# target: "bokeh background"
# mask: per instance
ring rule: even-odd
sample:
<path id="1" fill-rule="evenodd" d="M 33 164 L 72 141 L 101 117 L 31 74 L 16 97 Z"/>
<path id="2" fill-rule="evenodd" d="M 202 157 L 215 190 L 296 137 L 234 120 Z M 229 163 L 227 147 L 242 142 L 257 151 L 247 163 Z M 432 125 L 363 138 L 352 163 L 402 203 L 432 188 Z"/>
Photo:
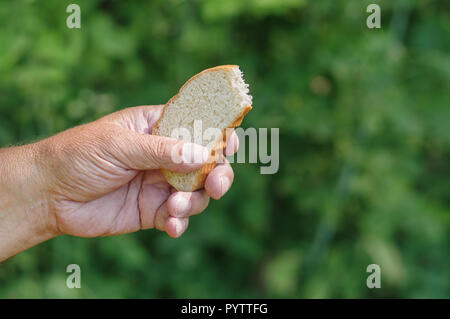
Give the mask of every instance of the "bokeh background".
<path id="1" fill-rule="evenodd" d="M 31 142 L 128 106 L 165 103 L 189 77 L 206 68 L 222 64 L 240 64 L 254 97 L 254 109 L 244 120 L 243 127 L 280 127 L 280 171 L 274 175 L 260 175 L 258 164 L 234 164 L 236 176 L 234 186 L 222 200 L 212 202 L 206 212 L 191 219 L 189 230 L 179 241 L 153 230 L 109 238 L 87 239 L 64 236 L 39 245 L 0 264 L 0 297 L 77 298 L 149 298 L 164 297 L 197 298 L 209 297 L 368 298 L 376 297 L 419 298 L 450 298 L 450 213 L 450 8 L 447 0 L 371 0 L 247 0 L 70 1 L 56 0 L 29 1 L 16 0 L 0 2 L 0 146 Z M 82 271 L 82 289 L 66 288 L 66 265 L 78 263 Z M 375 2 L 381 6 L 381 29 L 368 30 L 366 6 Z M 81 6 L 81 29 L 68 29 L 66 7 L 73 1 Z M 381 266 L 381 289 L 368 289 L 366 267 L 373 262 Z"/>

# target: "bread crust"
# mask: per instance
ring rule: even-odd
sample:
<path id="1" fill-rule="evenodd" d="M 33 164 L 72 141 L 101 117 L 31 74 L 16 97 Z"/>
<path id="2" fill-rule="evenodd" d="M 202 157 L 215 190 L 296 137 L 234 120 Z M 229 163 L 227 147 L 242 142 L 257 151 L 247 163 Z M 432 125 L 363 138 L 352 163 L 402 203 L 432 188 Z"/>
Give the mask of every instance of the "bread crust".
<path id="1" fill-rule="evenodd" d="M 203 167 L 198 170 L 198 174 L 194 182 L 189 189 L 178 189 L 175 185 L 171 185 L 179 191 L 194 191 L 203 188 L 207 176 L 215 167 L 226 145 L 229 136 L 226 136 L 227 129 L 239 126 L 245 116 L 252 108 L 249 104 L 240 115 L 236 117 L 233 123 L 228 127 L 223 130 L 222 134 L 223 138 L 222 141 L 217 142 L 216 146 L 211 150 L 211 153 L 207 163 Z M 176 95 L 175 95 L 166 103 L 161 115 L 161 116 L 155 124 L 152 130 L 152 134 L 159 135 L 159 124 L 165 113 L 167 106 L 177 99 L 185 87 L 192 81 L 198 77 L 208 72 L 211 72 L 225 70 L 229 70 L 240 67 L 237 65 L 222 65 L 207 69 L 195 75 L 185 82 Z M 173 173 L 164 169 L 160 169 L 170 184 L 170 178 Z"/>
<path id="2" fill-rule="evenodd" d="M 207 175 L 213 170 L 217 163 L 223 151 L 226 146 L 229 136 L 226 136 L 226 132 L 227 128 L 234 128 L 240 125 L 242 121 L 245 116 L 252 108 L 252 106 L 247 106 L 240 116 L 238 116 L 234 122 L 228 127 L 224 129 L 222 133 L 223 141 L 217 143 L 215 148 L 211 152 L 210 157 L 207 164 L 204 165 L 200 170 L 200 172 L 195 181 L 190 191 L 194 191 L 203 188 Z"/>

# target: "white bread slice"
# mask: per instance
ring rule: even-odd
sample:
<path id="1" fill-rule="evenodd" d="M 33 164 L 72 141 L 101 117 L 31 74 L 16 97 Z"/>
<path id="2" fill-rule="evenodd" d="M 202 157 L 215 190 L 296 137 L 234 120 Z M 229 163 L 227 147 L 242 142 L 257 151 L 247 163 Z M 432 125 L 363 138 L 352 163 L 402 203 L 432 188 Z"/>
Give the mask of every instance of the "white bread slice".
<path id="1" fill-rule="evenodd" d="M 213 142 L 206 140 L 199 143 L 209 148 L 210 154 L 209 162 L 201 168 L 189 173 L 179 173 L 161 170 L 170 184 L 179 191 L 191 192 L 203 188 L 207 175 L 215 166 L 226 145 L 226 139 L 225 132 L 227 128 L 233 128 L 240 125 L 244 116 L 251 110 L 252 98 L 249 94 L 248 85 L 244 81 L 238 65 L 224 65 L 205 70 L 189 79 L 181 88 L 178 94 L 168 101 L 160 118 L 153 129 L 153 134 L 163 136 L 172 137 L 173 131 L 182 128 L 187 129 L 190 133 L 191 138 L 190 142 L 199 142 L 193 140 L 194 134 L 194 122 L 201 120 L 202 131 L 204 132 L 209 128 L 216 128 L 222 132 L 222 136 Z"/>

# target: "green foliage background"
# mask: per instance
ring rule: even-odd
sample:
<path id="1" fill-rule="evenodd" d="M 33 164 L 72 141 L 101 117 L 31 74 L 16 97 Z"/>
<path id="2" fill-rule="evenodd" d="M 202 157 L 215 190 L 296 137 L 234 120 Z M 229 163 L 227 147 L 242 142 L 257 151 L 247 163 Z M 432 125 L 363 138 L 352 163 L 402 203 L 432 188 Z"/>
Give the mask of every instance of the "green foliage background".
<path id="1" fill-rule="evenodd" d="M 0 264 L 0 297 L 132 297 L 143 298 L 166 297 L 298 297 L 302 298 L 351 297 L 450 297 L 449 259 L 450 193 L 450 9 L 446 0 L 365 1 L 353 0 L 243 0 L 76 1 L 82 9 L 82 29 L 66 28 L 66 6 L 74 1 L 49 0 L 33 1 L 14 0 L 0 2 L 0 146 L 30 142 L 128 106 L 165 103 L 189 77 L 208 67 L 223 64 L 240 64 L 254 97 L 254 109 L 245 119 L 243 127 L 280 127 L 280 171 L 274 175 L 261 175 L 257 164 L 234 164 L 236 176 L 232 189 L 222 200 L 212 202 L 206 213 L 191 219 L 190 228 L 182 239 L 174 240 L 154 230 L 108 238 L 86 239 L 64 236 L 42 244 Z M 366 266 L 372 263 L 380 264 L 382 272 L 382 289 L 366 288 Z M 371 30 L 366 27 L 366 6 L 374 2 L 381 6 L 382 28 Z M 82 289 L 66 288 L 66 265 L 78 263 L 82 270 Z"/>

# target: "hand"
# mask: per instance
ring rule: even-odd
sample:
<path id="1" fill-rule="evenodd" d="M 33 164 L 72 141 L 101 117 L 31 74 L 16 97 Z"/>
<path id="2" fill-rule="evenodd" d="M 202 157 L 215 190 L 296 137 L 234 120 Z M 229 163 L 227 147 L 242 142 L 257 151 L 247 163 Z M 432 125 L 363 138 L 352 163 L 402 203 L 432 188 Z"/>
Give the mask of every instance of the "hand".
<path id="1" fill-rule="evenodd" d="M 51 155 L 47 167 L 54 177 L 50 184 L 49 190 L 52 195 L 50 205 L 58 232 L 78 236 L 89 237 L 113 235 L 132 232 L 142 229 L 156 228 L 175 238 L 181 236 L 187 228 L 190 216 L 201 213 L 208 205 L 210 197 L 217 199 L 227 192 L 233 180 L 233 172 L 229 163 L 219 165 L 208 175 L 204 190 L 192 192 L 177 192 L 169 185 L 159 168 L 163 168 L 180 172 L 187 172 L 201 167 L 203 163 L 191 164 L 187 163 L 173 164 L 171 153 L 173 148 L 181 149 L 184 143 L 174 139 L 150 135 L 154 125 L 161 115 L 164 106 L 142 106 L 123 110 L 105 117 L 95 122 L 69 130 L 47 140 L 47 154 Z M 228 151 L 232 154 L 237 150 L 238 140 L 235 134 L 229 140 Z M 198 145 L 198 151 L 208 153 L 207 149 Z"/>
<path id="2" fill-rule="evenodd" d="M 199 152 L 206 156 L 207 149 L 197 144 L 192 147 L 184 147 L 187 143 L 171 138 L 151 135 L 152 128 L 161 115 L 164 105 L 129 108 L 109 115 L 94 122 L 73 128 L 37 143 L 19 148 L 5 149 L 0 153 L 7 162 L 19 161 L 22 169 L 34 166 L 30 173 L 24 174 L 20 185 L 34 185 L 15 188 L 9 192 L 16 194 L 18 189 L 28 190 L 17 196 L 15 203 L 34 203 L 34 209 L 19 209 L 19 204 L 15 205 L 16 222 L 11 224 L 23 225 L 23 220 L 30 220 L 33 227 L 42 234 L 34 236 L 42 241 L 61 234 L 86 237 L 106 236 L 133 232 L 143 229 L 156 228 L 175 238 L 181 236 L 187 229 L 190 216 L 201 213 L 208 205 L 210 198 L 218 199 L 227 192 L 233 181 L 233 172 L 228 162 L 216 166 L 206 179 L 205 189 L 193 192 L 177 192 L 169 185 L 160 170 L 162 168 L 179 172 L 188 172 L 199 168 L 205 163 L 191 163 L 193 158 L 203 158 L 193 153 Z M 230 155 L 236 152 L 238 147 L 238 137 L 234 134 L 228 139 L 225 155 Z M 36 240 L 21 238 L 21 248 L 12 249 L 12 253 L 16 253 L 32 245 L 36 244 Z M 11 178 L 2 182 L 7 185 L 19 184 L 18 174 L 11 174 Z M 182 163 L 173 163 L 172 156 L 174 151 L 183 158 Z M 7 231 L 2 232 L 1 213 L 0 211 L 0 242 Z M 19 241 L 9 238 L 3 241 L 3 245 Z M 22 210 L 27 212 L 26 218 L 19 216 Z M 21 233 L 28 233 L 31 237 L 33 232 L 24 229 Z M 2 244 L 0 244 L 0 261 L 2 256 Z M 30 158 L 25 165 L 22 158 Z M 3 203 L 0 196 L 0 209 Z M 38 213 L 34 212 L 37 205 Z"/>

